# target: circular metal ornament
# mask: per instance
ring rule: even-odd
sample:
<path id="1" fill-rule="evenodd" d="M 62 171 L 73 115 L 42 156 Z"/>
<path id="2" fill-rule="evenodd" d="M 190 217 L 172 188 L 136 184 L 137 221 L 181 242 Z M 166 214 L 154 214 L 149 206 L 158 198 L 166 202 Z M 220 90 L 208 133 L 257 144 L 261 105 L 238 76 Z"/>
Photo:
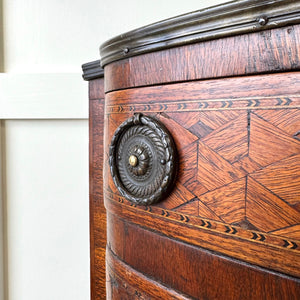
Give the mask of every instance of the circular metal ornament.
<path id="1" fill-rule="evenodd" d="M 174 180 L 176 171 L 176 151 L 174 142 L 170 134 L 164 126 L 156 120 L 143 114 L 137 113 L 128 119 L 117 128 L 112 139 L 109 151 L 109 163 L 112 177 L 115 184 L 121 195 L 135 204 L 142 205 L 149 205 L 157 202 L 163 199 L 163 198 L 170 189 Z"/>

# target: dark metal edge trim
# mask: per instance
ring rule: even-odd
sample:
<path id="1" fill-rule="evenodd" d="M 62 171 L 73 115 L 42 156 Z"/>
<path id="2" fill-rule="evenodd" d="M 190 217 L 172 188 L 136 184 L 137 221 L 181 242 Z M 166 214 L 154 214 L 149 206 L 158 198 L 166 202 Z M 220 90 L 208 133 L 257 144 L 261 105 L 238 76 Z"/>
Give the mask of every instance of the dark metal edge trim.
<path id="1" fill-rule="evenodd" d="M 215 6 L 152 24 L 126 33 L 118 36 L 107 41 L 100 46 L 101 63 L 102 67 L 114 61 L 134 56 L 145 53 L 187 44 L 240 34 L 248 33 L 300 23 L 300 0 L 239 0 Z"/>
<path id="2" fill-rule="evenodd" d="M 82 74 L 83 79 L 88 81 L 90 80 L 104 77 L 104 71 L 102 67 L 101 66 L 100 60 L 96 60 L 82 65 L 83 75 Z"/>

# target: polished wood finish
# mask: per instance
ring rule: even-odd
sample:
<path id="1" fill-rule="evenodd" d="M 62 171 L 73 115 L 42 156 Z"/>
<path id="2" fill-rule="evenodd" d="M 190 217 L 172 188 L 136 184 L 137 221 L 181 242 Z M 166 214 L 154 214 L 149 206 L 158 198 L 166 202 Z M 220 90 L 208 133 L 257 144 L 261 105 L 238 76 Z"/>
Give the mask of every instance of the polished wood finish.
<path id="1" fill-rule="evenodd" d="M 85 66 L 86 75 L 90 77 L 90 156 L 91 196 L 90 200 L 91 244 L 91 269 L 92 299 L 110 299 L 300 299 L 300 71 L 300 16 L 299 1 L 242 0 L 159 23 L 125 34 L 109 41 L 101 46 L 102 63 L 105 67 L 105 80 L 93 77 L 98 71 L 99 64 L 94 62 Z M 178 171 L 173 189 L 161 202 L 146 206 L 139 206 L 123 198 L 112 180 L 109 163 L 109 149 L 112 138 L 119 126 L 136 112 L 153 118 L 164 124 L 174 138 L 178 154 Z M 106 223 L 103 201 L 107 212 L 107 241 L 104 233 Z M 104 272 L 106 260 L 106 292 Z"/>
<path id="2" fill-rule="evenodd" d="M 105 96 L 104 91 L 104 78 L 98 78 L 89 82 L 89 100 L 96 100 L 103 99 L 103 101 Z"/>
<path id="3" fill-rule="evenodd" d="M 134 206 L 118 194 L 110 176 L 107 157 L 105 161 L 105 187 L 106 207 L 111 214 L 119 216 L 124 220 L 123 227 L 128 222 L 151 229 L 171 238 L 246 262 L 295 277 L 295 279 L 279 281 L 283 286 L 278 299 L 296 299 L 299 292 L 300 248 L 299 224 L 300 220 L 299 199 L 299 180 L 300 142 L 297 137 L 300 126 L 299 120 L 300 96 L 300 72 L 287 73 L 191 82 L 149 87 L 127 89 L 108 93 L 106 97 L 105 149 L 107 149 L 112 135 L 120 124 L 135 112 L 142 112 L 160 120 L 170 131 L 175 141 L 180 156 L 179 171 L 176 185 L 172 193 L 163 202 L 147 207 Z M 135 247 L 132 242 L 123 241 L 119 226 L 116 232 L 108 238 L 113 252 L 134 268 L 144 259 L 140 257 L 131 257 L 128 251 L 132 251 Z M 180 285 L 173 288 L 191 297 L 205 297 L 197 294 L 196 280 L 187 291 Z M 266 291 L 256 287 L 257 295 L 252 293 L 249 285 L 245 292 L 245 299 L 255 299 Z M 174 271 L 166 270 L 166 274 L 172 277 L 168 283 L 163 276 L 156 279 L 170 287 L 170 283 L 177 279 Z M 270 287 L 266 297 L 273 299 L 277 279 L 268 280 Z M 223 299 L 230 299 L 233 291 L 227 282 L 223 287 L 228 292 L 222 291 Z M 157 252 L 154 256 L 158 264 L 165 264 L 167 258 Z M 247 274 L 248 266 L 238 271 L 240 278 L 249 278 Z M 190 283 L 193 278 L 200 278 L 194 271 L 185 276 Z M 153 263 L 149 261 L 137 270 L 145 274 L 147 269 L 147 265 Z M 185 259 L 177 266 L 178 270 L 185 269 L 187 263 Z M 212 288 L 209 292 L 208 299 L 215 299 Z M 109 224 L 113 229 L 117 226 L 114 218 Z M 198 269 L 203 268 L 203 262 L 198 264 L 193 260 Z M 253 275 L 252 279 L 262 283 L 262 279 Z M 152 247 L 142 253 L 155 253 Z M 174 250 L 164 250 L 172 257 Z M 267 270 L 261 270 L 262 274 L 268 274 Z M 216 285 L 223 284 L 220 278 Z M 112 246 L 115 242 L 119 250 Z M 146 237 L 136 238 L 141 241 Z M 153 269 L 158 272 L 158 265 Z M 291 281 L 294 287 L 290 290 Z M 135 236 L 138 230 L 134 228 Z M 153 277 L 152 273 L 147 275 Z"/>
<path id="4" fill-rule="evenodd" d="M 179 291 L 184 294 L 182 299 L 218 299 L 298 299 L 300 291 L 299 280 L 291 277 L 278 274 L 222 256 L 216 254 L 198 247 L 194 247 L 162 235 L 158 235 L 142 227 L 134 225 L 126 219 L 122 219 L 115 215 L 108 213 L 108 238 L 110 242 L 108 246 L 108 264 L 121 265 L 122 269 L 115 265 L 113 272 L 108 272 L 110 288 L 117 290 L 113 283 L 117 279 L 122 284 L 129 282 L 132 286 L 137 279 L 135 287 L 145 294 L 152 292 L 152 297 L 147 299 L 178 299 L 164 296 L 166 291 Z M 168 286 L 163 289 L 158 285 L 154 288 L 138 282 L 145 280 L 145 276 Z M 139 280 L 137 273 L 142 273 Z M 111 299 L 124 299 L 120 297 Z M 127 268 L 130 272 L 124 272 Z M 132 270 L 136 274 L 131 274 Z"/>
<path id="5" fill-rule="evenodd" d="M 107 65 L 105 69 L 105 87 L 106 91 L 110 91 L 132 87 L 184 81 L 191 80 L 226 77 L 231 76 L 257 74 L 278 71 L 300 70 L 300 54 L 299 50 L 300 38 L 300 25 L 286 27 L 241 35 L 208 41 L 201 43 L 191 44 L 177 48 L 172 48 L 157 52 L 153 52 L 119 61 L 112 64 Z"/>
<path id="6" fill-rule="evenodd" d="M 107 298 L 110 299 L 156 299 L 189 299 L 189 298 L 172 290 L 145 276 L 141 273 L 132 268 L 121 260 L 108 248 L 106 257 L 107 265 Z"/>
<path id="7" fill-rule="evenodd" d="M 290 72 L 288 73 L 283 73 L 267 75 L 240 77 L 188 82 L 139 88 L 126 89 L 109 93 L 106 94 L 106 114 L 119 114 L 121 118 L 125 113 L 130 114 L 134 112 L 152 113 L 168 111 L 173 112 L 196 111 L 194 112 L 225 110 L 228 112 L 235 110 L 260 109 L 266 109 L 270 107 L 276 109 L 282 107 L 294 108 L 299 106 L 299 85 L 300 81 L 298 72 Z M 193 122 L 190 118 L 186 118 L 185 122 Z M 294 99 L 288 98 L 283 98 L 288 95 Z M 292 131 L 298 129 L 293 126 Z M 206 117 L 207 123 L 209 118 Z M 156 102 L 159 98 L 160 102 Z"/>
<path id="8" fill-rule="evenodd" d="M 106 213 L 103 201 L 103 180 L 102 176 L 103 170 L 103 135 L 104 113 L 104 100 L 103 77 L 89 81 L 89 95 L 90 99 L 89 104 L 89 109 L 90 113 L 89 118 L 89 161 L 90 183 L 90 257 L 91 279 L 91 299 L 105 299 L 106 290 L 105 289 L 106 284 L 105 265 L 106 237 Z"/>
<path id="9" fill-rule="evenodd" d="M 252 263 L 295 276 L 300 276 L 300 252 L 298 230 L 300 221 L 299 198 L 299 181 L 300 141 L 295 137 L 300 127 L 299 109 L 300 105 L 300 72 L 233 78 L 130 89 L 109 93 L 106 97 L 106 142 L 110 141 L 111 137 L 118 125 L 136 111 L 146 113 L 159 120 L 166 126 L 173 136 L 180 159 L 176 186 L 172 193 L 163 201 L 148 208 L 134 207 L 119 195 L 112 181 L 107 163 L 105 165 L 106 190 L 107 208 L 136 224 L 145 225 L 166 235 Z"/>

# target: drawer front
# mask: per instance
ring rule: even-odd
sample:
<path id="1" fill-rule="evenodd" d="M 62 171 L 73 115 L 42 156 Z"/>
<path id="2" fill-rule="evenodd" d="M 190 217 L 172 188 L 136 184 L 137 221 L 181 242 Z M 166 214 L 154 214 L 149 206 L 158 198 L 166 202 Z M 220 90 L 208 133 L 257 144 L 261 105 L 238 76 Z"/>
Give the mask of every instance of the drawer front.
<path id="1" fill-rule="evenodd" d="M 130 223 L 175 240 L 254 265 L 295 277 L 300 277 L 300 113 L 300 72 L 200 81 L 131 89 L 111 92 L 106 95 L 105 120 L 105 140 L 104 185 L 105 203 L 109 213 Z M 109 164 L 109 148 L 112 137 L 119 126 L 135 113 L 141 113 L 157 120 L 165 125 L 174 139 L 178 154 L 178 170 L 174 187 L 167 197 L 158 203 L 148 206 L 135 205 L 121 196 L 112 179 Z M 119 251 L 131 245 L 126 243 L 121 247 L 117 246 L 118 235 L 110 234 L 108 244 L 126 262 L 126 257 Z"/>

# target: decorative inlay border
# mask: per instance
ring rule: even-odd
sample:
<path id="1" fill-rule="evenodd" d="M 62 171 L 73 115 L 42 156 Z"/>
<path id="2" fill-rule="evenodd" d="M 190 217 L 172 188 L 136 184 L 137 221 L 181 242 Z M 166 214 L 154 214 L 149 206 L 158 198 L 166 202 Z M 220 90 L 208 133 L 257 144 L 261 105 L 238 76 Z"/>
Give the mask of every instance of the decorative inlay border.
<path id="1" fill-rule="evenodd" d="M 187 215 L 173 211 L 154 206 L 138 206 L 126 200 L 125 198 L 106 190 L 106 198 L 113 202 L 126 207 L 151 214 L 152 217 L 157 217 L 166 219 L 169 221 L 171 220 L 176 222 L 188 224 L 189 226 L 210 231 L 231 237 L 237 238 L 260 244 L 269 245 L 281 249 L 289 250 L 300 253 L 300 241 L 292 240 L 285 238 L 262 232 L 250 230 L 247 230 L 237 226 L 233 226 L 228 224 L 191 215 Z"/>
<path id="2" fill-rule="evenodd" d="M 204 111 L 227 110 L 270 109 L 295 108 L 300 108 L 300 95 L 277 95 L 279 96 L 265 97 L 237 98 L 233 99 L 218 99 L 202 100 L 184 101 L 164 102 L 163 100 L 159 103 L 147 104 L 137 103 L 126 105 L 128 104 L 108 105 L 106 107 L 106 114 L 118 114 L 122 113 L 145 112 L 191 112 Z"/>

